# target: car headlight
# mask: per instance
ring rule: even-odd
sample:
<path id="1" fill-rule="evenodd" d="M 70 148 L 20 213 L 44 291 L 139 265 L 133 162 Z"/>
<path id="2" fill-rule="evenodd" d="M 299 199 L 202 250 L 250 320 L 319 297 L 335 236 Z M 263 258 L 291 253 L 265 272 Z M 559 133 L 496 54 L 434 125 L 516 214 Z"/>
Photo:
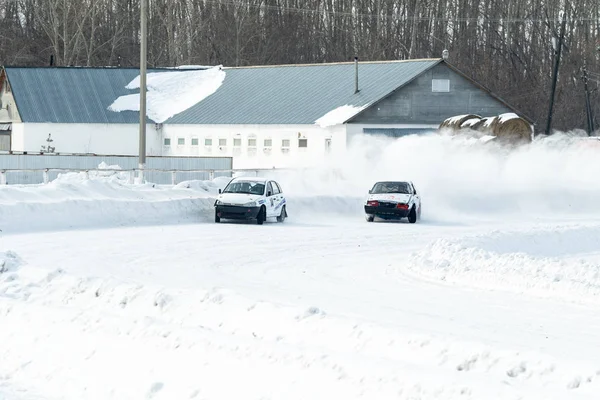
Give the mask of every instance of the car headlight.
<path id="1" fill-rule="evenodd" d="M 256 202 L 254 201 L 250 202 L 249 202 L 242 205 L 244 207 L 252 207 L 256 206 Z"/>

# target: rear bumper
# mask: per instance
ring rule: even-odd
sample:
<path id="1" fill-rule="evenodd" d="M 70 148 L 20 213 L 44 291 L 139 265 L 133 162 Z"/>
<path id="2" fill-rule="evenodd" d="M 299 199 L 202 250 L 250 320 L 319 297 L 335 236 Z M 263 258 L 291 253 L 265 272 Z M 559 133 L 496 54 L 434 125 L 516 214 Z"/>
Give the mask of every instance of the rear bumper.
<path id="1" fill-rule="evenodd" d="M 238 206 L 220 205 L 216 205 L 215 208 L 217 216 L 224 219 L 238 219 L 242 220 L 249 219 L 255 219 L 258 215 L 261 207 L 246 207 Z"/>
<path id="2" fill-rule="evenodd" d="M 382 218 L 403 218 L 408 217 L 410 210 L 399 209 L 397 208 L 381 207 L 365 206 L 364 208 L 366 214 L 373 215 Z"/>

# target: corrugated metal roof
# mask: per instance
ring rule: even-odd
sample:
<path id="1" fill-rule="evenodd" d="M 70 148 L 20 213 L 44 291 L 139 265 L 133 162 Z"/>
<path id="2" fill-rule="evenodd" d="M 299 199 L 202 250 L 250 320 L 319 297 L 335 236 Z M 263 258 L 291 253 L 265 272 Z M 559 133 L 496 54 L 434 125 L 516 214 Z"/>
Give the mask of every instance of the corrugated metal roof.
<path id="1" fill-rule="evenodd" d="M 213 94 L 189 109 L 165 121 L 166 124 L 312 124 L 328 112 L 345 105 L 360 106 L 368 105 L 382 98 L 395 89 L 404 85 L 438 63 L 439 59 L 359 63 L 359 93 L 355 94 L 355 63 L 325 64 L 236 68 L 225 68 L 226 76 L 222 86 Z"/>
<path id="2" fill-rule="evenodd" d="M 131 111 L 116 113 L 106 109 L 119 96 L 131 94 L 136 92 L 124 87 L 138 75 L 140 70 L 132 68 L 97 68 L 75 67 L 5 67 L 19 113 L 23 122 L 84 123 L 139 123 L 139 113 Z M 148 70 L 152 72 L 160 70 Z"/>
<path id="3" fill-rule="evenodd" d="M 359 93 L 355 94 L 355 63 L 322 64 L 225 68 L 226 76 L 222 86 L 214 93 L 187 110 L 167 120 L 164 124 L 311 124 L 330 111 L 343 105 L 362 106 L 369 105 L 381 99 L 394 90 L 406 84 L 441 61 L 440 59 L 415 60 L 359 63 Z M 124 87 L 139 74 L 138 69 L 114 68 L 27 68 L 5 67 L 22 120 L 26 122 L 95 123 L 139 123 L 139 113 L 130 111 L 122 112 L 113 112 L 106 109 L 117 97 L 134 93 Z M 163 71 L 173 73 L 181 71 L 170 69 L 148 71 Z"/>

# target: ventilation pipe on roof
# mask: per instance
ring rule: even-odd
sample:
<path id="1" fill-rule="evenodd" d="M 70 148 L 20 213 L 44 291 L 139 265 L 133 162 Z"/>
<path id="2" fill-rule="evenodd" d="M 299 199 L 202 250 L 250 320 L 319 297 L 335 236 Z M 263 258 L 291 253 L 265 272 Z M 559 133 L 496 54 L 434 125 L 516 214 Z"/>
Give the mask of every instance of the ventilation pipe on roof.
<path id="1" fill-rule="evenodd" d="M 54 55 L 51 55 L 50 58 L 50 66 L 54 66 Z"/>
<path id="2" fill-rule="evenodd" d="M 355 65 L 355 94 L 359 92 L 358 75 L 358 57 L 356 56 L 354 57 Z"/>

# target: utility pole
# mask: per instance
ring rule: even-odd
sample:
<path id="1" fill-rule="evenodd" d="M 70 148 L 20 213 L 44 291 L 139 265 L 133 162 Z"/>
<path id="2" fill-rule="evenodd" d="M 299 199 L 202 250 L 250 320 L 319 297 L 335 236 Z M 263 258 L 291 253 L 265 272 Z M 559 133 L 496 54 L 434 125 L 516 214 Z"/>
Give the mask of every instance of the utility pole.
<path id="1" fill-rule="evenodd" d="M 553 40 L 553 45 L 556 55 L 554 68 L 550 102 L 547 120 L 546 133 L 549 136 L 551 132 L 551 127 L 553 112 L 554 100 L 556 88 L 559 67 L 564 38 L 566 22 L 566 9 L 567 3 L 565 3 L 565 10 L 561 16 L 561 28 L 560 37 L 557 41 L 554 37 Z"/>
<path id="2" fill-rule="evenodd" d="M 591 136 L 594 131 L 594 126 L 592 110 L 590 100 L 588 86 L 588 82 L 587 69 L 585 60 L 584 59 L 583 70 L 583 75 L 582 80 L 583 78 L 585 92 L 586 108 L 587 116 L 588 136 Z"/>
<path id="3" fill-rule="evenodd" d="M 140 55 L 140 115 L 139 138 L 139 183 L 143 183 L 144 179 L 144 172 L 146 161 L 146 96 L 147 92 L 146 87 L 147 51 L 147 24 L 148 0 L 141 0 L 140 30 L 141 32 Z"/>

